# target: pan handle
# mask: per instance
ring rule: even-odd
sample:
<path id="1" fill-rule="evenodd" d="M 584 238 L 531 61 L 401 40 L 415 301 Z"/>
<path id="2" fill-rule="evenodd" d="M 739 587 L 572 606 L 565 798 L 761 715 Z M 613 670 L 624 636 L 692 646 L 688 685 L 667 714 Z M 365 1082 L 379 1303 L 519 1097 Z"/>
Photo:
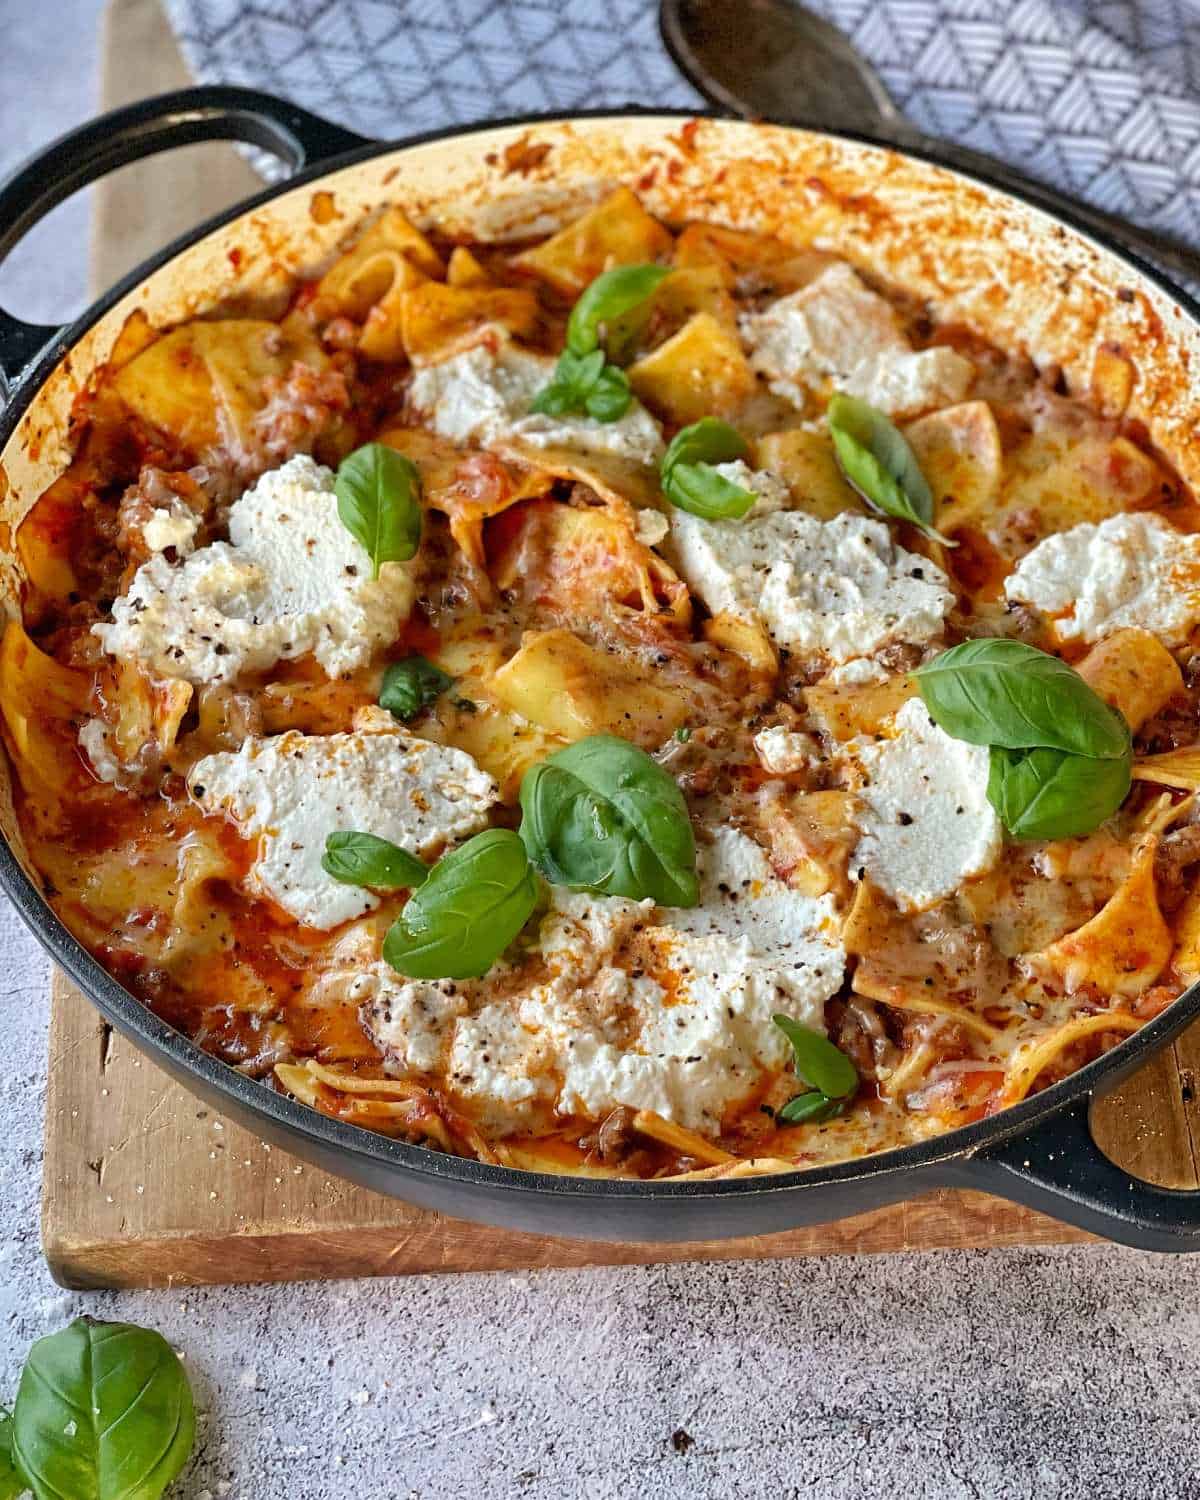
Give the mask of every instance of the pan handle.
<path id="1" fill-rule="evenodd" d="M 1171 1252 L 1200 1251 L 1200 1191 L 1166 1189 L 1138 1180 L 1109 1160 L 1096 1144 L 1090 1128 L 1091 1094 L 1020 1132 L 963 1160 L 962 1184 L 1007 1198 L 1114 1241 L 1147 1250 Z"/>
<path id="2" fill-rule="evenodd" d="M 112 170 L 167 149 L 206 140 L 230 140 L 255 145 L 281 158 L 295 172 L 369 144 L 367 139 L 270 94 L 233 86 L 199 86 L 155 96 L 106 113 L 52 142 L 25 162 L 0 187 L 0 263 L 4 260 L 28 230 L 61 201 Z M 0 309 L 0 391 L 7 394 L 36 360 L 49 353 L 61 329 L 27 323 Z"/>

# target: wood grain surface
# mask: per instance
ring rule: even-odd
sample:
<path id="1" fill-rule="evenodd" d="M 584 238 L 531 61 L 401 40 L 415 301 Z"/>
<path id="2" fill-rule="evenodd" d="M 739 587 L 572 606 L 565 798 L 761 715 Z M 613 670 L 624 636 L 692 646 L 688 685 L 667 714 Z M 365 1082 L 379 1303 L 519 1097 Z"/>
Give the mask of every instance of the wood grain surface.
<path id="1" fill-rule="evenodd" d="M 1089 1237 L 1029 1210 L 979 1194 L 944 1191 L 854 1219 L 774 1236 L 678 1245 L 605 1245 L 502 1232 L 439 1217 L 353 1186 L 271 1148 L 193 1099 L 114 1033 L 63 977 L 55 975 L 52 1002 L 43 1195 L 43 1241 L 51 1271 L 66 1286 L 132 1287 L 511 1268 L 846 1253 L 1081 1241 Z M 232 148 L 208 144 L 126 169 L 98 188 L 93 264 L 96 287 L 103 287 L 174 235 L 261 185 Z M 1097 1140 L 1113 1159 L 1136 1175 L 1168 1187 L 1200 1186 L 1194 1142 L 1200 1132 L 1195 1080 L 1200 1073 L 1200 1028 L 1195 1028 L 1097 1108 Z M 157 0 L 115 0 L 107 20 L 103 93 L 108 106 L 187 83 L 187 75 Z"/>

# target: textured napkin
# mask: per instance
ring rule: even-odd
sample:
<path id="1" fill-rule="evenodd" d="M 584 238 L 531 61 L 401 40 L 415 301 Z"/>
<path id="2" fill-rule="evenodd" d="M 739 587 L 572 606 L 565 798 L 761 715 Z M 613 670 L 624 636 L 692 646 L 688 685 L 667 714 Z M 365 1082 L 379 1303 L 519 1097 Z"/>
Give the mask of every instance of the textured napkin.
<path id="1" fill-rule="evenodd" d="M 1077 196 L 1200 244 L 1200 103 L 1188 95 L 1200 93 L 1200 11 L 1185 0 L 814 0 L 810 7 L 840 27 L 880 72 L 899 107 L 920 127 L 998 155 Z M 279 93 L 368 135 L 391 139 L 443 125 L 530 112 L 636 104 L 689 107 L 703 102 L 677 70 L 660 39 L 655 0 L 324 0 L 167 0 L 167 7 L 193 71 L 204 81 L 235 82 Z"/>

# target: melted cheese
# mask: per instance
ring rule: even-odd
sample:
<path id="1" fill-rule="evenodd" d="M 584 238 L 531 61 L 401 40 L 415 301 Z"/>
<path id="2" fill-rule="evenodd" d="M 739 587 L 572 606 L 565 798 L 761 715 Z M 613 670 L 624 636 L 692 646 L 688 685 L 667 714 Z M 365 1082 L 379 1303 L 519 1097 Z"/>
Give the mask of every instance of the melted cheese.
<path id="1" fill-rule="evenodd" d="M 449 842 L 480 830 L 497 795 L 495 785 L 465 752 L 422 740 L 394 727 L 323 736 L 306 736 L 294 731 L 269 739 L 248 738 L 237 753 L 211 755 L 199 761 L 187 778 L 191 795 L 207 813 L 227 812 L 245 836 L 260 841 L 248 883 L 251 890 L 274 901 L 300 923 L 329 930 L 379 905 L 371 891 L 335 880 L 320 866 L 328 833 L 360 830 L 389 840 L 419 857 L 431 856 Z"/>
<path id="2" fill-rule="evenodd" d="M 379 580 L 373 580 L 370 557 L 338 519 L 333 473 L 303 455 L 266 474 L 233 505 L 229 518 L 229 542 L 216 542 L 173 564 L 160 552 L 138 569 L 126 594 L 113 603 L 112 623 L 92 627 L 110 656 L 140 660 L 156 677 L 200 684 L 232 681 L 244 671 L 267 669 L 280 660 L 312 654 L 330 677 L 350 673 L 365 664 L 380 646 L 392 640 L 409 613 L 414 595 L 413 564 L 384 563 Z M 176 520 L 169 517 L 159 525 L 160 534 L 183 536 Z"/>

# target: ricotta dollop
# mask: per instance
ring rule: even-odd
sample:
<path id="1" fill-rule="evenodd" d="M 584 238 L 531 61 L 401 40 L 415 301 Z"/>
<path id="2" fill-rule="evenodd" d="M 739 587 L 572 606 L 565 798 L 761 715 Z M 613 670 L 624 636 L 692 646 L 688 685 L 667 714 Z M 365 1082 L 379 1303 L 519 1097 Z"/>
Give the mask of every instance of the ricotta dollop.
<path id="1" fill-rule="evenodd" d="M 1162 518 L 1147 512 L 1117 515 L 1098 523 L 1084 523 L 1045 539 L 1023 558 L 1004 585 L 1009 599 L 1028 603 L 1052 617 L 1059 638 L 1094 641 L 1119 629 L 1133 626 L 1150 631 L 1170 646 L 1182 645 L 1200 618 L 1200 535 L 1180 533 Z"/>
<path id="2" fill-rule="evenodd" d="M 661 428 L 636 398 L 621 418 L 606 423 L 584 416 L 553 416 L 529 411 L 534 397 L 552 378 L 556 360 L 518 347 L 509 341 L 493 339 L 460 352 L 439 363 L 416 371 L 408 396 L 415 412 L 441 437 L 458 444 L 474 443 L 485 448 L 514 438 L 539 447 L 560 447 L 608 454 L 646 465 L 657 465 L 664 452 Z"/>
<path id="3" fill-rule="evenodd" d="M 821 757 L 819 745 L 813 736 L 802 731 L 789 730 L 781 726 L 773 726 L 756 733 L 753 741 L 760 763 L 771 774 L 789 774 L 818 764 Z"/>
<path id="4" fill-rule="evenodd" d="M 744 316 L 739 327 L 750 351 L 750 365 L 767 378 L 771 391 L 803 407 L 808 392 L 824 388 L 829 382 L 892 415 L 909 415 L 962 400 L 975 374 L 970 360 L 943 346 L 913 352 L 891 304 L 868 288 L 848 265 L 837 263 L 828 268 L 805 287 L 773 302 L 761 312 Z"/>
<path id="5" fill-rule="evenodd" d="M 709 521 L 675 509 L 671 515 L 671 538 L 676 562 L 685 580 L 713 614 L 725 612 L 762 622 L 775 644 L 797 650 L 825 653 L 836 661 L 865 656 L 894 641 L 922 644 L 941 636 L 943 618 L 954 602 L 945 574 L 931 562 L 896 545 L 883 522 L 846 512 L 825 522 L 801 510 L 771 510 L 760 514 L 757 508 L 741 520 Z"/>
<path id="6" fill-rule="evenodd" d="M 519 1130 L 533 1107 L 599 1118 L 619 1104 L 648 1109 L 692 1129 L 715 1135 L 725 1109 L 751 1093 L 763 1071 L 783 1068 L 789 1046 L 770 1018 L 779 1009 L 823 1033 L 825 1002 L 841 985 L 845 961 L 833 897 L 806 898 L 777 878 L 760 846 L 733 828 L 720 828 L 700 851 L 701 904 L 693 910 L 664 910 L 645 903 L 554 890 L 537 942 L 550 977 L 516 1000 L 493 999 L 492 980 L 481 982 L 464 1014 L 460 987 L 418 986 L 376 973 L 364 1018 L 369 1031 L 404 1067 L 435 1055 L 429 1045 L 430 1017 L 447 1016 L 442 1040 L 452 1085 L 491 1129 Z"/>
<path id="7" fill-rule="evenodd" d="M 333 472 L 302 455 L 267 473 L 231 507 L 228 539 L 189 552 L 181 518 L 163 511 L 154 536 L 186 554 L 173 562 L 159 552 L 138 569 L 126 593 L 114 602 L 111 622 L 92 627 L 109 655 L 140 660 L 155 677 L 201 684 L 231 681 L 246 670 L 266 670 L 280 660 L 312 654 L 330 678 L 350 673 L 367 663 L 378 647 L 393 640 L 409 613 L 414 595 L 412 564 L 384 563 L 379 580 L 373 579 L 370 557 L 338 519 Z"/>
<path id="8" fill-rule="evenodd" d="M 920 699 L 910 699 L 894 717 L 894 736 L 851 740 L 844 752 L 859 797 L 856 818 L 862 835 L 850 861 L 853 874 L 868 877 L 905 911 L 919 911 L 954 893 L 966 880 L 990 871 L 1001 854 L 1003 837 L 1000 821 L 987 799 L 989 749 L 952 738 L 935 725 Z"/>
<path id="9" fill-rule="evenodd" d="M 370 890 L 336 881 L 320 866 L 328 833 L 345 830 L 367 832 L 389 840 L 421 858 L 486 826 L 488 810 L 498 797 L 496 786 L 467 753 L 417 738 L 397 728 L 378 728 L 311 737 L 292 731 L 268 739 L 248 738 L 237 752 L 210 755 L 197 763 L 188 777 L 189 794 L 208 813 L 226 812 L 245 837 L 260 840 L 248 878 L 249 889 L 274 901 L 300 923 L 328 930 L 378 906 L 378 898 Z"/>

